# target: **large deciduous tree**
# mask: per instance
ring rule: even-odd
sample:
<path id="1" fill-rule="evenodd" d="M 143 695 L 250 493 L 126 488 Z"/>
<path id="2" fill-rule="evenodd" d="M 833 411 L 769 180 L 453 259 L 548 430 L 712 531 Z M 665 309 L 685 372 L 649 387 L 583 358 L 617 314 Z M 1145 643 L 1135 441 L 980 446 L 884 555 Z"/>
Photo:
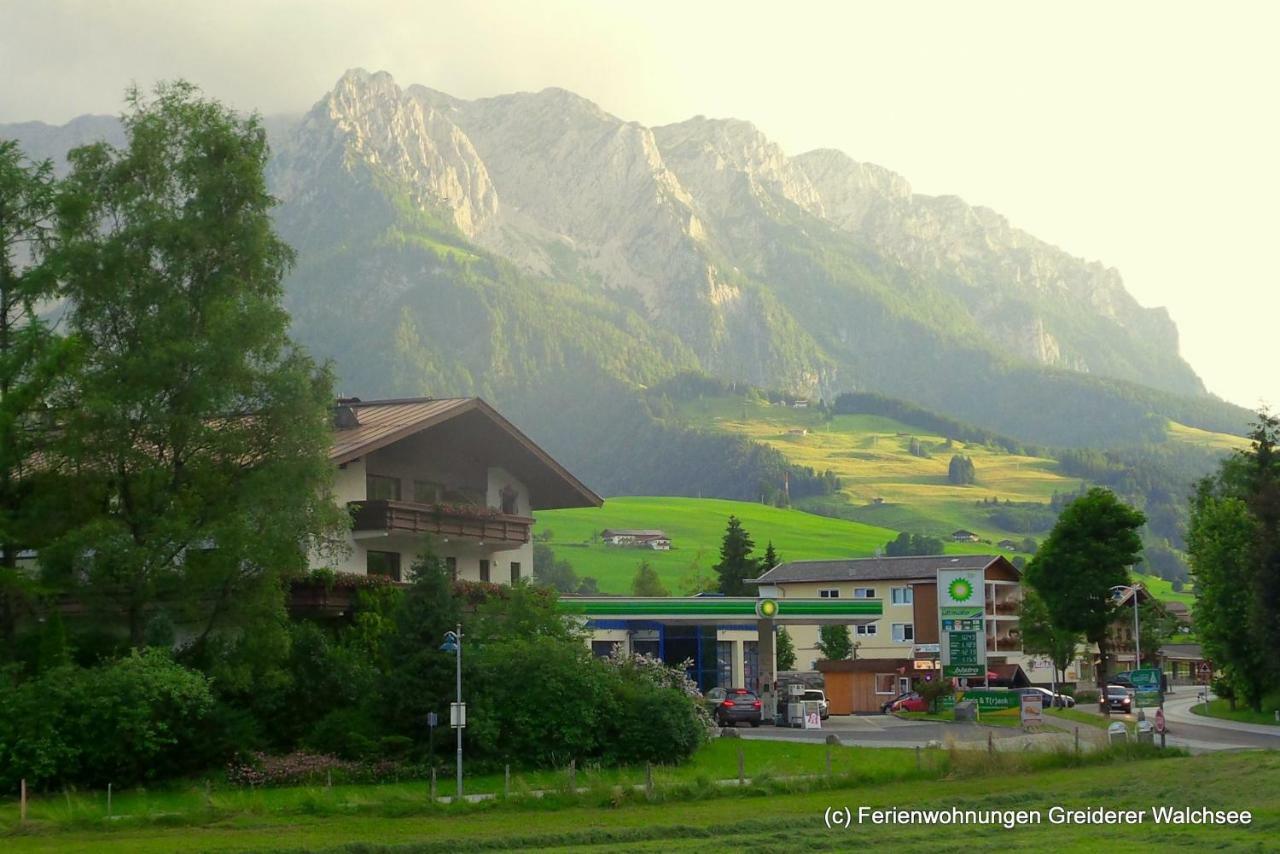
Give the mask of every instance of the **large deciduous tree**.
<path id="1" fill-rule="evenodd" d="M 823 657 L 829 660 L 843 660 L 854 656 L 855 648 L 848 625 L 825 625 L 820 628 L 818 641 L 816 647 L 822 653 Z"/>
<path id="2" fill-rule="evenodd" d="M 55 184 L 49 163 L 33 164 L 27 161 L 13 141 L 0 141 L 0 653 L 10 650 L 19 604 L 29 586 L 26 577 L 16 570 L 20 550 L 40 545 L 37 529 L 42 516 L 33 498 L 35 479 L 49 470 L 43 459 L 50 430 L 47 404 L 57 382 L 65 376 L 70 343 L 56 336 L 39 313 L 43 303 L 57 295 L 56 278 L 46 257 L 53 226 Z"/>
<path id="3" fill-rule="evenodd" d="M 1145 522 L 1143 514 L 1123 503 L 1109 490 L 1094 487 L 1065 508 L 1053 529 L 1026 568 L 1025 578 L 1042 599 L 1055 629 L 1082 634 L 1099 648 L 1100 660 L 1098 678 L 1100 686 L 1105 680 L 1109 654 L 1108 629 L 1114 616 L 1113 586 L 1128 584 L 1130 567 L 1139 561 L 1142 548 L 1139 532 Z"/>
<path id="4" fill-rule="evenodd" d="M 1206 655 L 1223 675 L 1233 695 L 1258 711 L 1267 692 L 1280 684 L 1275 672 L 1275 624 L 1280 618 L 1276 603 L 1267 599 L 1274 594 L 1275 549 L 1277 544 L 1275 509 L 1275 420 L 1264 413 L 1253 431 L 1253 447 L 1224 462 L 1217 474 L 1200 482 L 1191 506 L 1187 540 L 1196 595 L 1195 621 Z"/>
<path id="5" fill-rule="evenodd" d="M 257 117 L 243 118 L 184 82 L 159 85 L 152 99 L 130 91 L 123 149 L 100 143 L 74 149 L 59 202 L 58 269 L 69 302 L 68 326 L 83 348 L 75 394 L 61 411 L 60 453 L 77 493 L 93 497 L 94 509 L 49 551 L 48 567 L 87 600 L 109 604 L 123 614 L 132 644 L 142 645 L 146 623 L 162 598 L 194 621 L 198 640 L 247 613 L 278 613 L 281 578 L 304 570 L 308 553 L 341 521 L 329 495 L 328 422 L 332 377 L 289 343 L 280 283 L 294 256 L 273 231 L 264 173 L 268 152 L 265 132 Z"/>
<path id="6" fill-rule="evenodd" d="M 1024 590 L 1019 621 L 1022 646 L 1025 653 L 1044 656 L 1050 660 L 1055 672 L 1055 684 L 1063 681 L 1063 674 L 1075 657 L 1081 634 L 1055 626 L 1043 599 L 1032 587 Z"/>

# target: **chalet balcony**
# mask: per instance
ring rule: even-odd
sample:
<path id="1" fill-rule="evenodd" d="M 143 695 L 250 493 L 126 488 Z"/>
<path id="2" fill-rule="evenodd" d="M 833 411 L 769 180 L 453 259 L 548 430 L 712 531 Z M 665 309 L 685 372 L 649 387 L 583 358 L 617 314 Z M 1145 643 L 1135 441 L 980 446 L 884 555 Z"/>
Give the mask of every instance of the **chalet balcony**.
<path id="1" fill-rule="evenodd" d="M 392 534 L 429 535 L 447 538 L 453 537 L 498 545 L 517 546 L 530 542 L 533 518 L 504 514 L 482 507 L 416 503 L 394 500 L 366 500 L 348 503 L 353 519 L 355 532 L 376 531 Z"/>
<path id="2" fill-rule="evenodd" d="M 986 605 L 986 610 L 988 614 L 992 614 L 1000 617 L 1015 617 L 1019 615 L 1021 608 L 1021 600 L 1016 598 L 1011 597 L 1002 599 L 988 599 Z"/>

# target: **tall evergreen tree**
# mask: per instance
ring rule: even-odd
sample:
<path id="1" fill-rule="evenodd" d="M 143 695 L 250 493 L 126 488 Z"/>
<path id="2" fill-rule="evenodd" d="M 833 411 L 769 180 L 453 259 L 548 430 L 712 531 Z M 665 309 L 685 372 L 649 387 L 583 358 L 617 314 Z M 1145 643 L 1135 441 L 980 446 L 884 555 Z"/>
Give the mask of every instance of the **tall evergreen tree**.
<path id="1" fill-rule="evenodd" d="M 131 643 L 142 645 L 144 627 L 159 597 L 174 601 L 196 625 L 197 645 L 216 627 L 275 609 L 261 602 L 281 599 L 281 578 L 304 570 L 311 549 L 342 521 L 328 493 L 332 475 L 328 460 L 331 377 L 290 344 L 280 282 L 294 255 L 273 231 L 264 173 L 268 153 L 265 131 L 257 117 L 243 118 L 182 82 L 160 85 L 151 101 L 133 89 L 123 122 L 128 144 L 120 150 L 103 142 L 75 149 L 59 203 L 58 266 L 70 307 L 67 324 L 83 348 L 76 389 L 62 410 L 59 453 L 78 492 L 93 497 L 94 510 L 48 551 L 48 571 L 83 597 L 123 614 Z"/>
<path id="2" fill-rule="evenodd" d="M 761 568 L 762 570 L 767 571 L 777 566 L 782 562 L 780 557 L 775 550 L 772 541 L 768 541 Z"/>
<path id="3" fill-rule="evenodd" d="M 1065 508 L 1055 526 L 1026 568 L 1025 578 L 1043 600 L 1054 628 L 1069 633 L 1083 634 L 1088 641 L 1098 645 L 1101 661 L 1098 676 L 1100 686 L 1106 677 L 1109 652 L 1108 632 L 1115 610 L 1112 587 L 1129 583 L 1129 568 L 1139 561 L 1142 547 L 1139 531 L 1145 522 L 1144 514 L 1124 504 L 1109 489 L 1093 488 Z"/>
<path id="4" fill-rule="evenodd" d="M 754 547 L 754 543 L 749 534 L 742 527 L 737 517 L 730 515 L 720 551 L 720 560 L 714 568 L 719 580 L 719 592 L 731 596 L 755 595 L 755 590 L 744 583 L 746 579 L 757 577 L 760 573 L 759 561 L 751 557 Z"/>
<path id="5" fill-rule="evenodd" d="M 644 597 L 665 597 L 670 595 L 670 591 L 664 585 L 652 565 L 647 560 L 641 562 L 638 566 L 632 582 L 632 591 L 633 595 Z"/>

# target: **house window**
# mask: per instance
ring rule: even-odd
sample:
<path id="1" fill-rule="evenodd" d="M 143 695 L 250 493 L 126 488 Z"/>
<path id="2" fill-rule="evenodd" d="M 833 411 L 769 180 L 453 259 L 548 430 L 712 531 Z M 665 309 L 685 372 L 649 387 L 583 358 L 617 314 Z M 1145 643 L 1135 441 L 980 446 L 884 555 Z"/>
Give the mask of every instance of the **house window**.
<path id="1" fill-rule="evenodd" d="M 457 557 L 445 557 L 445 565 L 449 576 L 452 580 L 456 581 L 458 578 Z"/>
<path id="2" fill-rule="evenodd" d="M 912 641 L 914 638 L 913 624 L 909 623 L 894 623 L 892 626 L 892 639 L 896 642 L 903 642 Z"/>
<path id="3" fill-rule="evenodd" d="M 898 679 L 898 693 L 900 694 L 905 693 L 911 690 L 911 680 L 907 677 L 901 675 Z"/>
<path id="4" fill-rule="evenodd" d="M 869 624 L 861 624 L 856 626 L 856 634 L 860 636 L 875 636 L 877 633 L 877 626 L 874 622 Z"/>
<path id="5" fill-rule="evenodd" d="M 892 604 L 897 605 L 908 605 L 913 604 L 913 597 L 912 588 L 908 587 L 896 587 L 892 589 Z"/>
<path id="6" fill-rule="evenodd" d="M 501 490 L 500 494 L 502 513 L 508 515 L 516 515 L 518 508 L 518 493 L 512 486 L 508 485 Z"/>
<path id="7" fill-rule="evenodd" d="M 386 577 L 398 582 L 401 581 L 401 556 L 398 552 L 376 551 L 367 551 L 366 571 L 368 575 Z"/>
<path id="8" fill-rule="evenodd" d="M 393 477 L 371 474 L 366 476 L 366 492 L 368 500 L 397 500 L 401 499 L 400 486 L 400 479 Z"/>
<path id="9" fill-rule="evenodd" d="M 875 694 L 890 695 L 895 694 L 897 679 L 896 675 L 891 673 L 879 673 L 875 675 Z"/>
<path id="10" fill-rule="evenodd" d="M 510 567 L 510 572 L 511 584 L 515 585 L 521 580 L 521 566 L 520 562 L 511 562 Z"/>
<path id="11" fill-rule="evenodd" d="M 490 561 L 486 559 L 482 559 L 479 561 L 480 575 L 480 582 L 490 582 Z"/>
<path id="12" fill-rule="evenodd" d="M 440 503 L 443 492 L 443 486 L 437 482 L 422 480 L 414 480 L 413 485 L 413 501 L 417 503 L 428 504 L 435 504 Z"/>
<path id="13" fill-rule="evenodd" d="M 833 598 L 840 598 L 839 590 L 834 588 L 830 589 L 820 589 L 818 592 L 820 598 L 828 599 Z"/>
<path id="14" fill-rule="evenodd" d="M 615 641 L 592 641 L 591 645 L 593 657 L 602 658 L 607 658 L 612 655 L 613 649 L 617 642 Z"/>
<path id="15" fill-rule="evenodd" d="M 853 598 L 871 599 L 875 597 L 875 592 L 873 588 L 853 588 Z"/>

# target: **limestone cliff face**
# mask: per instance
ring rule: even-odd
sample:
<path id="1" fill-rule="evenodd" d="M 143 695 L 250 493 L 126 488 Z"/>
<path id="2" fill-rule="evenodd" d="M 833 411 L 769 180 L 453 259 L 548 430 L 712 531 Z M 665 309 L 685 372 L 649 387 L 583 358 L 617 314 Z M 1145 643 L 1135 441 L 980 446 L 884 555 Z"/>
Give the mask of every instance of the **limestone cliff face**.
<path id="1" fill-rule="evenodd" d="M 971 206 L 955 196 L 932 197 L 913 194 L 907 180 L 877 166 L 859 163 L 838 151 L 819 150 L 797 156 L 795 162 L 813 183 L 821 202 L 821 214 L 839 227 L 870 242 L 882 256 L 920 273 L 935 273 L 952 284 L 952 289 L 985 327 L 1008 342 L 1019 355 L 1042 364 L 1087 372 L 1118 373 L 1131 380 L 1150 381 L 1142 364 L 1118 371 L 1107 361 L 1119 340 L 1138 341 L 1141 350 L 1177 361 L 1177 330 L 1164 309 L 1143 309 L 1125 289 L 1119 271 L 1075 257 L 1010 225 L 1006 218 L 988 208 Z M 1175 369 L 1171 384 L 1183 392 L 1204 390 L 1190 369 Z M 1098 327 L 1092 336 L 1073 335 L 1070 327 L 1084 314 Z M 1101 349 L 1097 338 L 1113 337 Z"/>
<path id="2" fill-rule="evenodd" d="M 487 168 L 466 135 L 447 118 L 426 103 L 403 92 L 386 72 L 373 74 L 357 69 L 345 73 L 335 87 L 305 116 L 277 153 L 272 174 L 275 190 L 285 202 L 300 200 L 310 192 L 326 168 L 350 169 L 354 160 L 407 194 L 412 203 L 426 210 L 445 213 L 460 232 L 474 238 L 498 212 L 499 200 Z"/>
<path id="3" fill-rule="evenodd" d="M 1163 309 L 1142 308 L 1127 291 L 1117 270 L 1079 259 L 1014 227 L 1002 215 L 951 196 L 921 196 L 898 174 L 829 149 L 790 156 L 746 120 L 697 118 L 653 129 L 622 119 L 562 88 L 468 100 L 358 69 L 347 72 L 302 118 L 268 120 L 275 155 L 269 169 L 281 231 L 311 260 L 342 249 L 351 261 L 352 311 L 393 310 L 430 281 L 438 298 L 459 254 L 432 255 L 441 238 L 461 252 L 491 253 L 539 281 L 564 282 L 642 313 L 645 322 L 695 353 L 701 368 L 726 378 L 814 393 L 871 387 L 927 400 L 940 363 L 956 363 L 947 347 L 978 348 L 995 358 L 1116 377 L 1183 393 L 1202 393 L 1200 381 L 1177 353 L 1177 330 Z M 59 129 L 33 123 L 0 129 L 37 155 L 54 157 L 98 134 L 119 142 L 119 124 L 102 117 L 83 117 Z M 326 297 L 296 275 L 289 305 L 302 325 Z M 476 320 L 486 309 L 476 306 L 467 320 L 475 337 L 495 335 Z M 400 249 L 412 243 L 430 251 L 410 263 Z"/>

